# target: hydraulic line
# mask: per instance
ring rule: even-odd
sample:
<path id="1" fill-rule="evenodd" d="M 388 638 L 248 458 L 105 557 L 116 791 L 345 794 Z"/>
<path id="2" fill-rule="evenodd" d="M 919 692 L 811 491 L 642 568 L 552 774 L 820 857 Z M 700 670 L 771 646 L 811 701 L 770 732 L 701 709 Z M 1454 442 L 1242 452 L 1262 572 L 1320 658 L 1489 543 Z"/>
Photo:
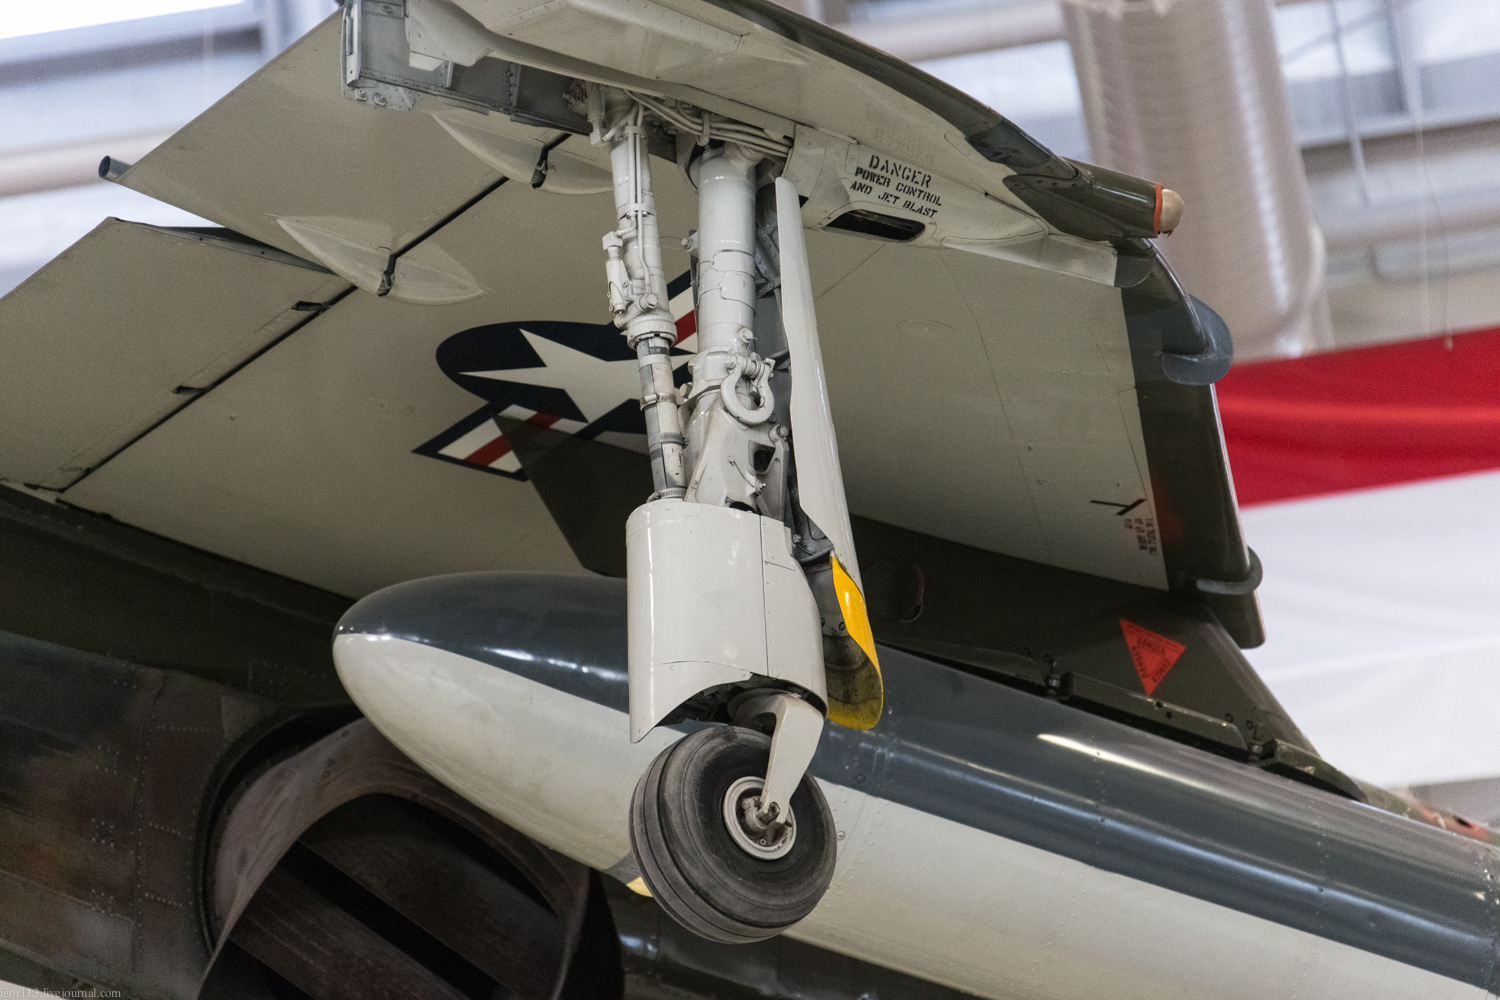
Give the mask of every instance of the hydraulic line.
<path id="1" fill-rule="evenodd" d="M 604 237 L 610 302 L 615 321 L 638 356 L 645 419 L 654 486 L 657 498 L 681 498 L 685 493 L 684 436 L 670 355 L 676 341 L 676 326 L 668 307 L 667 283 L 662 261 L 642 106 L 626 97 L 624 107 L 608 107 L 622 102 L 607 99 L 604 89 L 591 83 L 588 90 L 588 112 L 594 131 L 590 141 L 609 144 L 618 228 Z M 606 131 L 604 126 L 610 110 L 615 110 L 615 124 Z"/>

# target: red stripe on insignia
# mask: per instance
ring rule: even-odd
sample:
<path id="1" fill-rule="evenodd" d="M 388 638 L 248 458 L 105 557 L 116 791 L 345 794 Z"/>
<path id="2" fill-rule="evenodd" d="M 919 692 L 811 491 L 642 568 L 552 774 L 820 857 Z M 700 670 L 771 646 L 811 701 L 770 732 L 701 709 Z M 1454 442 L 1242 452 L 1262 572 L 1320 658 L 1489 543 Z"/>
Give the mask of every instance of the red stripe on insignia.
<path id="1" fill-rule="evenodd" d="M 465 458 L 466 462 L 482 466 L 487 466 L 511 451 L 511 445 L 505 436 L 501 434 Z"/>
<path id="2" fill-rule="evenodd" d="M 539 427 L 549 427 L 561 420 L 559 417 L 536 412 L 524 422 Z"/>
<path id="3" fill-rule="evenodd" d="M 675 321 L 676 335 L 676 342 L 680 343 L 696 332 L 696 324 L 695 311 L 689 311 Z"/>

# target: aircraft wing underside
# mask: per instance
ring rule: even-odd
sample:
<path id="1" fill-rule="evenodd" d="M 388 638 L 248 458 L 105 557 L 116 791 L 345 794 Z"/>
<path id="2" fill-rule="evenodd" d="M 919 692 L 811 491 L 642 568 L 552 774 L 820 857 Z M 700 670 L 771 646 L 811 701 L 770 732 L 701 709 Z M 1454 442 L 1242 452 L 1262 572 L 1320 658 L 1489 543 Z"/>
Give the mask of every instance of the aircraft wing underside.
<path id="1" fill-rule="evenodd" d="M 353 597 L 408 578 L 479 568 L 579 569 L 569 518 L 543 504 L 506 429 L 530 424 L 637 453 L 645 447 L 635 359 L 610 322 L 599 239 L 614 223 L 606 153 L 579 136 L 427 96 L 411 111 L 346 99 L 340 74 L 340 21 L 333 17 L 128 171 L 120 182 L 214 221 L 229 232 L 166 230 L 110 220 L 0 303 L 0 340 L 9 358 L 0 389 L 25 419 L 0 428 L 0 478 L 214 552 Z M 1177 384 L 1162 373 L 1162 336 L 1132 288 L 949 246 L 912 246 L 811 227 L 806 238 L 849 506 L 854 514 L 993 552 L 1208 599 L 1242 645 L 1259 641 L 1259 619 L 1244 581 L 1254 576 L 1239 528 L 1210 386 Z M 735 58 L 628 68 L 698 94 L 719 78 L 725 107 L 761 104 L 767 121 L 823 128 L 972 184 L 1010 174 L 964 145 L 964 132 L 915 101 L 917 74 L 893 89 L 730 8 L 683 1 L 673 8 L 707 9 L 717 30 L 743 28 Z M 689 255 L 675 241 L 696 226 L 696 194 L 681 172 L 659 159 L 655 183 L 682 363 L 694 347 Z M 546 153 L 568 193 L 508 177 L 465 147 L 477 143 L 518 158 Z M 991 183 L 1019 225 L 1043 225 L 999 184 Z M 557 44 L 566 23 L 534 20 L 535 44 Z"/>

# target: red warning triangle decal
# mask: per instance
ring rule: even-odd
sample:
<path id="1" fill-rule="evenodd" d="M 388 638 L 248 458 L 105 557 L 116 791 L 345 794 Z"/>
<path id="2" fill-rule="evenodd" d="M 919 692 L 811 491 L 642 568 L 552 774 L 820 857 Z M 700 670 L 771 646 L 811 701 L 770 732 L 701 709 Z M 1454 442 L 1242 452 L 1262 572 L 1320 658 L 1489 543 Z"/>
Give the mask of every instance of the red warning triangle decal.
<path id="1" fill-rule="evenodd" d="M 1120 624 L 1134 664 L 1146 694 L 1150 696 L 1184 651 L 1185 646 L 1157 633 L 1124 619 L 1120 619 Z"/>

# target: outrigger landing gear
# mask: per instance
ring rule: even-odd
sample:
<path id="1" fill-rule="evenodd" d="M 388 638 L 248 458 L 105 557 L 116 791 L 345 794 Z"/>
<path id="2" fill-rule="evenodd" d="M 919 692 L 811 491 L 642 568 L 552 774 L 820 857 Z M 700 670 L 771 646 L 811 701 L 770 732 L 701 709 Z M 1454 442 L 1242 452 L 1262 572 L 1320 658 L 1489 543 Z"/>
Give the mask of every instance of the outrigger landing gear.
<path id="1" fill-rule="evenodd" d="M 666 719 L 727 723 L 693 733 L 661 753 L 639 782 L 631 807 L 631 841 L 646 886 L 672 917 L 703 936 L 732 944 L 771 937 L 809 914 L 832 882 L 837 838 L 830 809 L 808 771 L 827 715 L 844 724 L 868 727 L 880 716 L 879 675 L 861 593 L 819 356 L 797 191 L 781 174 L 791 150 L 787 139 L 669 100 L 588 84 L 585 95 L 593 142 L 610 148 L 618 227 L 604 238 L 611 310 L 640 362 L 642 401 L 656 493 L 627 522 L 631 739 L 637 741 Z M 668 311 L 647 145 L 649 136 L 674 135 L 679 162 L 699 191 L 699 230 L 685 242 L 694 252 L 698 353 L 689 363 L 692 383 L 678 388 L 674 375 L 675 325 Z"/>

